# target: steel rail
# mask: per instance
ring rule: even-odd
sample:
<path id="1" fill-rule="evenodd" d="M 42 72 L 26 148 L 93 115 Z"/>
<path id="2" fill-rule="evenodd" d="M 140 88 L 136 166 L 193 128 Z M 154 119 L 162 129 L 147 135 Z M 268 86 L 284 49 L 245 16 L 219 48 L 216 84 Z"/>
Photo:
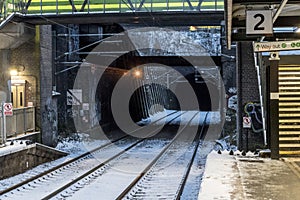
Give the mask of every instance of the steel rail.
<path id="1" fill-rule="evenodd" d="M 127 152 L 134 147 L 143 141 L 146 140 L 146 137 L 139 140 L 123 150 L 111 157 L 105 161 L 101 163 L 75 179 L 74 179 L 68 183 L 56 190 L 52 192 L 46 196 L 41 199 L 43 200 L 47 200 L 53 197 L 54 197 L 79 181 L 87 177 L 91 174 L 97 170 L 123 154 Z M 155 121 L 154 123 L 163 119 L 168 116 L 172 115 L 173 114 L 178 112 L 176 111 Z M 181 114 L 168 121 L 167 124 L 168 124 L 183 114 Z M 157 130 L 155 130 L 151 132 L 148 134 L 150 135 Z M 160 129 L 159 127 L 158 129 Z"/>
<path id="2" fill-rule="evenodd" d="M 125 190 L 120 194 L 119 195 L 116 199 L 119 200 L 123 199 L 131 190 L 150 170 L 157 162 L 166 152 L 175 142 L 189 124 L 195 117 L 198 113 L 197 113 L 190 119 L 189 123 L 186 123 L 181 130 L 179 130 L 178 134 L 174 137 L 170 143 L 164 147 L 164 148 L 152 161 L 135 179 L 131 182 Z"/>
<path id="3" fill-rule="evenodd" d="M 193 165 L 193 163 L 195 159 L 200 143 L 201 140 L 203 140 L 206 134 L 206 130 L 205 132 L 207 126 L 205 126 L 207 118 L 209 112 L 206 112 L 205 118 L 204 118 L 200 133 L 199 133 L 198 137 L 195 138 L 196 145 L 191 159 L 187 167 L 187 171 L 186 171 L 179 189 L 177 193 L 176 200 L 180 200 L 185 187 L 186 182 L 190 173 L 190 171 Z"/>
<path id="4" fill-rule="evenodd" d="M 41 177 L 51 173 L 72 163 L 75 162 L 80 159 L 90 155 L 95 152 L 106 147 L 123 139 L 127 137 L 129 137 L 129 135 L 126 135 L 112 141 L 110 141 L 102 145 L 101 146 L 89 151 L 69 160 L 54 167 L 39 174 L 33 176 L 19 183 L 0 191 L 0 195 L 2 195 L 8 193 L 13 190 L 18 188 L 35 180 Z M 174 114 L 178 113 L 178 111 L 174 111 L 165 116 L 154 121 L 151 123 L 155 123 L 161 120 Z M 144 128 L 142 127 L 139 128 L 129 133 L 130 134 L 134 133 L 135 132 L 139 131 Z M 179 115 L 172 119 L 173 120 L 178 117 L 181 115 Z"/>

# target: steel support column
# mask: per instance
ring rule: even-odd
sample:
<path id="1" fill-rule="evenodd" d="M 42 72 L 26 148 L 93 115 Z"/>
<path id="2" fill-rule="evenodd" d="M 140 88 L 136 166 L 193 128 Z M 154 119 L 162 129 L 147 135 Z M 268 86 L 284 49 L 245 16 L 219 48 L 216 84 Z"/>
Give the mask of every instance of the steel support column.
<path id="1" fill-rule="evenodd" d="M 269 94 L 268 99 L 269 110 L 268 115 L 269 128 L 270 140 L 271 158 L 274 159 L 279 159 L 279 101 L 278 80 L 278 68 L 279 60 L 270 60 L 269 75 L 269 86 L 268 91 L 270 91 L 266 94 Z"/>

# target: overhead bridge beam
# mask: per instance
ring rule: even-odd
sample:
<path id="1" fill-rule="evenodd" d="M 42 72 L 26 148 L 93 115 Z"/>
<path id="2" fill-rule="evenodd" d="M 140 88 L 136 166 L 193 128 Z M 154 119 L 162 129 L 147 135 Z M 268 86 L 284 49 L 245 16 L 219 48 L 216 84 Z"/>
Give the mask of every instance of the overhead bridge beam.
<path id="1" fill-rule="evenodd" d="M 30 15 L 16 14 L 13 21 L 20 22 L 25 22 L 31 24 L 37 25 L 54 24 L 60 23 L 61 24 L 86 24 L 93 23 L 104 24 L 125 23 L 138 24 L 150 26 L 189 26 L 193 25 L 200 26 L 217 26 L 221 25 L 221 21 L 224 20 L 224 11 L 210 11 L 192 12 L 174 11 L 172 12 L 155 12 L 151 13 L 139 12 L 117 13 L 91 13 L 87 14 L 81 13 L 78 14 L 76 13 L 53 15 Z"/>

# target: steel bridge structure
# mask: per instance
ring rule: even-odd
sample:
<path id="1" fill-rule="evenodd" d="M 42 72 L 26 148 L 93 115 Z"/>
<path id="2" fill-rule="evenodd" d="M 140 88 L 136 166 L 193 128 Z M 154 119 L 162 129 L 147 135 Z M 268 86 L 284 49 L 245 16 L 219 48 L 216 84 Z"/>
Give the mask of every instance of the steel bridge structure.
<path id="1" fill-rule="evenodd" d="M 224 0 L 0 0 L 0 20 L 4 23 L 11 18 L 18 22 L 25 22 L 33 24 L 69 23 L 132 23 L 134 24 L 143 23 L 158 25 L 220 25 L 220 21 L 224 19 Z"/>

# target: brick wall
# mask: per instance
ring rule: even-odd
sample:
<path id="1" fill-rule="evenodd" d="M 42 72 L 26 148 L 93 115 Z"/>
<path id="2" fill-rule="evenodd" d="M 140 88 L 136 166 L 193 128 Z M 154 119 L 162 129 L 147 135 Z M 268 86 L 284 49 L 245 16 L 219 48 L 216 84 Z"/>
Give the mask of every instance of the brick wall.
<path id="1" fill-rule="evenodd" d="M 0 156 L 0 179 L 3 179 L 26 171 L 40 164 L 47 162 L 52 161 L 68 154 L 37 144 L 33 144 L 25 147 L 24 148 L 9 154 L 3 155 Z"/>
<path id="2" fill-rule="evenodd" d="M 256 132 L 251 128 L 243 128 L 243 117 L 248 115 L 244 110 L 245 105 L 248 103 L 252 103 L 259 104 L 260 102 L 258 83 L 257 74 L 254 61 L 254 56 L 251 42 L 240 42 L 237 46 L 237 85 L 238 99 L 237 122 L 237 138 L 238 148 L 244 150 L 254 150 L 258 148 L 263 148 L 263 131 Z M 253 122 L 256 119 L 252 118 Z M 260 114 L 259 112 L 256 114 Z"/>

